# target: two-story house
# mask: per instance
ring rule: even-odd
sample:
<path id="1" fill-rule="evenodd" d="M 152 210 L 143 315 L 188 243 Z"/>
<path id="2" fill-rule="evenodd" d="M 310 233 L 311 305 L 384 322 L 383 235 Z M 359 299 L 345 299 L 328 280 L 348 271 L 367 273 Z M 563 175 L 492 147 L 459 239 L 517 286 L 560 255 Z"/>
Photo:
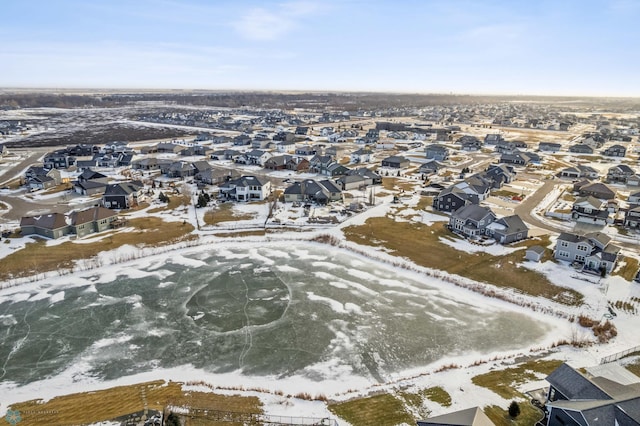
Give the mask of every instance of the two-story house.
<path id="1" fill-rule="evenodd" d="M 252 201 L 260 201 L 266 199 L 269 195 L 271 191 L 271 183 L 267 180 L 263 180 L 255 176 L 242 176 L 242 177 L 228 181 L 220 185 L 219 189 L 220 193 L 220 197 L 225 199 L 245 202 Z"/>
<path id="2" fill-rule="evenodd" d="M 629 178 L 635 175 L 635 171 L 629 166 L 625 164 L 618 164 L 620 165 L 613 166 L 608 169 L 606 177 L 606 181 L 612 183 L 626 183 Z"/>
<path id="3" fill-rule="evenodd" d="M 612 271 L 616 264 L 618 255 L 620 248 L 614 245 L 610 244 L 611 238 L 605 234 L 600 232 L 588 233 L 590 234 L 581 235 L 566 233 L 561 233 L 557 240 L 555 247 L 554 254 L 555 259 L 582 264 L 584 270 L 599 272 L 603 269 L 608 273 Z"/>
<path id="4" fill-rule="evenodd" d="M 619 157 L 625 157 L 626 153 L 626 147 L 625 147 L 621 145 L 617 144 L 609 147 L 602 151 L 602 154 L 606 156 Z"/>
<path id="5" fill-rule="evenodd" d="M 464 206 L 452 213 L 449 222 L 449 228 L 454 232 L 462 234 L 468 237 L 478 237 L 485 234 L 487 227 L 496 220 L 495 214 L 488 208 L 473 204 L 469 204 Z"/>
<path id="6" fill-rule="evenodd" d="M 572 218 L 577 221 L 591 224 L 604 225 L 608 223 L 613 223 L 613 219 L 610 216 L 607 203 L 606 201 L 590 196 L 580 197 L 576 199 L 572 207 Z"/>

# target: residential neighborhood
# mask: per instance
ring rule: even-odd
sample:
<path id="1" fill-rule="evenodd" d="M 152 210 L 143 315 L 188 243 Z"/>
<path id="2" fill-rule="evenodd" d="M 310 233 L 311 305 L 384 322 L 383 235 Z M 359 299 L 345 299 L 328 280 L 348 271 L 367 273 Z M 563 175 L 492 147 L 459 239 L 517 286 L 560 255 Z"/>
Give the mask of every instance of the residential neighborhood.
<path id="1" fill-rule="evenodd" d="M 556 313 L 558 301 L 589 297 L 589 312 L 598 313 L 606 323 L 636 310 L 640 262 L 637 243 L 640 238 L 640 168 L 638 164 L 640 119 L 601 114 L 577 114 L 539 105 L 474 105 L 437 107 L 332 111 L 317 109 L 210 108 L 140 113 L 131 119 L 178 129 L 196 128 L 195 134 L 150 140 L 113 140 L 99 144 L 79 143 L 33 148 L 13 146 L 11 142 L 36 129 L 31 122 L 0 121 L 4 128 L 21 128 L 20 133 L 6 134 L 2 141 L 2 202 L 7 205 L 1 222 L 3 241 L 41 241 L 50 253 L 65 244 L 88 244 L 134 234 L 143 241 L 147 227 L 183 227 L 187 235 L 181 244 L 212 244 L 212 240 L 232 237 L 239 241 L 260 234 L 265 241 L 302 238 L 339 241 L 340 250 L 384 243 L 388 226 L 404 244 L 387 241 L 384 251 L 402 253 L 421 267 L 440 268 L 437 253 L 460 262 L 442 267 L 478 284 L 455 284 L 482 294 L 493 294 L 518 306 L 537 306 L 520 298 L 546 297 Z M 572 418 L 570 412 L 600 409 L 621 420 L 627 403 L 617 390 L 600 395 L 588 406 L 577 402 L 582 396 L 566 391 L 566 379 L 600 386 L 604 380 L 563 365 L 549 375 L 539 403 L 544 425 L 560 425 Z M 418 425 L 463 424 L 497 424 L 481 405 L 458 409 L 439 408 L 434 416 L 415 415 Z M 559 286 L 565 276 L 573 284 L 550 297 L 534 291 L 530 274 L 539 274 Z M 424 263 L 410 251 L 423 245 L 437 257 Z M 510 267 L 506 293 L 501 288 L 502 272 Z M 577 323 L 580 310 L 571 306 L 571 320 Z M 356 252 L 371 256 L 368 249 L 356 248 Z M 162 238 L 162 232 L 155 230 L 153 239 Z"/>

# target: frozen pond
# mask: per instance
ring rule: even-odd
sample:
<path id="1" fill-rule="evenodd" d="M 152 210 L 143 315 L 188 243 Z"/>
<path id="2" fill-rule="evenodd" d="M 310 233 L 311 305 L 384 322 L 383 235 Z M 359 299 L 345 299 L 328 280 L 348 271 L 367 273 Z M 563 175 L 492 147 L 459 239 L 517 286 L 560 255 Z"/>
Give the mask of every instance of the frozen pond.
<path id="1" fill-rule="evenodd" d="M 433 281 L 351 255 L 346 252 L 313 245 L 275 243 L 224 248 L 202 248 L 183 255 L 173 254 L 124 267 L 116 266 L 78 276 L 59 278 L 64 284 L 46 282 L 0 292 L 0 381 L 22 385 L 54 376 L 74 366 L 74 380 L 109 380 L 154 370 L 188 366 L 213 374 L 233 372 L 254 376 L 273 375 L 283 379 L 297 374 L 315 382 L 357 376 L 372 381 L 383 381 L 389 374 L 423 366 L 443 358 L 472 353 L 487 353 L 529 347 L 546 338 L 552 326 L 514 310 L 496 307 L 485 299 L 445 286 L 439 289 Z"/>

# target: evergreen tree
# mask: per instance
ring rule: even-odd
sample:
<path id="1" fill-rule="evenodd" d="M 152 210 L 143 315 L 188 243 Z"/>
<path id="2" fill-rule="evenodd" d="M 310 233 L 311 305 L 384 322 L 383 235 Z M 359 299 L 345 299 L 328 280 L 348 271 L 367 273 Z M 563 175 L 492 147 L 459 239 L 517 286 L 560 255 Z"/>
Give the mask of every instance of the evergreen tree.
<path id="1" fill-rule="evenodd" d="M 179 417 L 174 413 L 170 413 L 167 418 L 165 422 L 165 425 L 168 426 L 181 426 L 181 423 Z"/>
<path id="2" fill-rule="evenodd" d="M 514 418 L 518 417 L 520 413 L 520 409 L 519 405 L 516 401 L 512 401 L 508 408 L 508 412 L 510 417 Z"/>

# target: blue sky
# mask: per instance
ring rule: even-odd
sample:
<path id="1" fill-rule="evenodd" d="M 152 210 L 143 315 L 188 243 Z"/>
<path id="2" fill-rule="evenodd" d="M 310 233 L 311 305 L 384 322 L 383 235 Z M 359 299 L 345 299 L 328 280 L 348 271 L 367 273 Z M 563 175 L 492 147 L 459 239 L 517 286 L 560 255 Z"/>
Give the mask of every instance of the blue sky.
<path id="1" fill-rule="evenodd" d="M 120 0 L 0 0 L 0 87 L 226 89 L 377 91 L 440 93 L 640 96 L 640 0 L 582 1 L 566 0 L 516 1 L 412 0 L 294 0 L 290 1 Z"/>

